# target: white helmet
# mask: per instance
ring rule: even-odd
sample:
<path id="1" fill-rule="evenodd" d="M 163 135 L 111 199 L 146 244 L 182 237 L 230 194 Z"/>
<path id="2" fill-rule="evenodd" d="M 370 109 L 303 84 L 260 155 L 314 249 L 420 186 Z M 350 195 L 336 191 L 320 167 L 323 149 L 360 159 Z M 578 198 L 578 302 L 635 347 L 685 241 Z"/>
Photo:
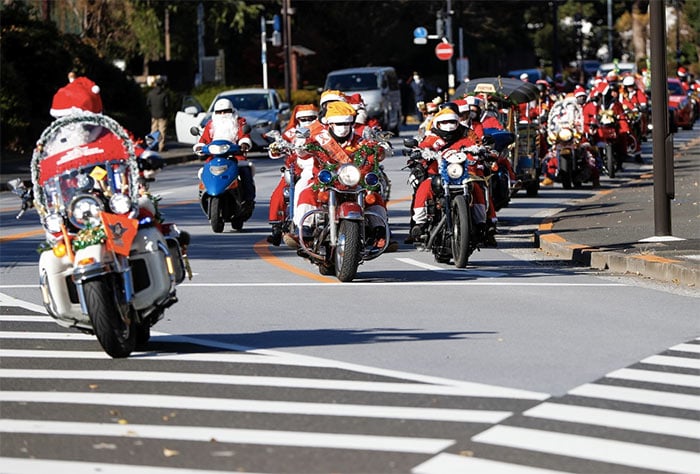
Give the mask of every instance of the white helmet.
<path id="1" fill-rule="evenodd" d="M 623 79 L 622 83 L 624 87 L 631 87 L 635 86 L 635 81 L 633 77 L 631 76 L 627 76 Z"/>
<path id="2" fill-rule="evenodd" d="M 228 99 L 223 98 L 217 100 L 214 105 L 214 112 L 224 112 L 237 113 L 233 106 L 232 102 Z"/>

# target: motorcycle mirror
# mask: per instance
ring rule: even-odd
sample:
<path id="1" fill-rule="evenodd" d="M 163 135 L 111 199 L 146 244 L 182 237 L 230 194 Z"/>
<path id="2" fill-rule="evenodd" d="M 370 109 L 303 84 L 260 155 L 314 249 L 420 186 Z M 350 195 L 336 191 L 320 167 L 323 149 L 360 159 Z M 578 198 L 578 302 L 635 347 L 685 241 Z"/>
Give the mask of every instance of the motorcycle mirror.
<path id="1" fill-rule="evenodd" d="M 194 126 L 190 128 L 190 134 L 194 136 L 199 136 L 200 134 L 200 128 L 196 126 Z"/>
<path id="2" fill-rule="evenodd" d="M 414 138 L 405 138 L 403 143 L 404 147 L 409 148 L 414 148 L 418 146 L 418 141 Z"/>

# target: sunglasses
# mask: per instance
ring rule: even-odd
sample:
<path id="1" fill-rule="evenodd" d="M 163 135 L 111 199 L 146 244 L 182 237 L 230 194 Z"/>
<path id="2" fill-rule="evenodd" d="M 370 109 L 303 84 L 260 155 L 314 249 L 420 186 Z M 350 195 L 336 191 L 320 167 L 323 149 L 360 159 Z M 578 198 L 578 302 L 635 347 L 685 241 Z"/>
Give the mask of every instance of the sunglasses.
<path id="1" fill-rule="evenodd" d="M 314 117 L 300 117 L 296 119 L 298 120 L 296 121 L 301 122 L 312 122 L 314 119 Z"/>
<path id="2" fill-rule="evenodd" d="M 231 109 L 222 109 L 224 110 L 215 111 L 214 113 L 216 114 L 220 114 L 233 113 L 233 110 Z"/>

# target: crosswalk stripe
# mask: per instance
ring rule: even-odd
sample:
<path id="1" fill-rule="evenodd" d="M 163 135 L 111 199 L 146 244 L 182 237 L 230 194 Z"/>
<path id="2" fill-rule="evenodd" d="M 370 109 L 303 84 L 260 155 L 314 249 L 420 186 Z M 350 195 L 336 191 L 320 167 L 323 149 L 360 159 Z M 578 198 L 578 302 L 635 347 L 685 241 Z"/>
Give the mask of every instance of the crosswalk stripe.
<path id="1" fill-rule="evenodd" d="M 0 322 L 53 322 L 54 320 L 50 316 L 16 315 L 0 315 Z"/>
<path id="2" fill-rule="evenodd" d="M 0 457 L 0 462 L 3 474 L 49 473 L 58 474 L 133 474 L 137 472 L 141 474 L 218 474 L 230 473 L 230 471 L 221 471 L 149 466 L 76 461 L 47 460 Z M 255 474 L 247 471 L 246 474 Z"/>
<path id="3" fill-rule="evenodd" d="M 477 442 L 566 456 L 595 461 L 676 473 L 700 473 L 700 454 L 692 452 L 606 439 L 601 439 L 577 435 L 542 431 L 533 429 L 498 425 L 474 436 L 472 440 Z"/>
<path id="4" fill-rule="evenodd" d="M 523 412 L 525 416 L 610 427 L 645 432 L 700 439 L 700 421 L 660 416 L 625 412 L 614 410 L 546 402 Z"/>
<path id="5" fill-rule="evenodd" d="M 695 359 L 679 357 L 656 355 L 644 359 L 640 361 L 642 363 L 656 365 L 665 365 L 675 367 L 698 369 L 700 369 L 700 359 Z"/>
<path id="6" fill-rule="evenodd" d="M 451 409 L 331 403 L 317 403 L 255 400 L 181 396 L 142 394 L 119 394 L 103 393 L 0 391 L 0 401 L 7 402 L 78 404 L 99 405 L 114 405 L 135 407 L 164 408 L 188 410 L 216 410 L 224 412 L 244 412 L 306 415 L 355 417 L 474 423 L 497 423 L 510 416 L 512 412 L 500 411 Z"/>
<path id="7" fill-rule="evenodd" d="M 698 396 L 625 387 L 597 384 L 584 384 L 568 392 L 569 395 L 575 395 L 580 396 L 615 400 L 633 403 L 662 406 L 683 409 L 700 410 L 700 397 Z"/>
<path id="8" fill-rule="evenodd" d="M 696 353 L 700 353 L 700 344 L 693 344 L 683 343 L 685 344 L 680 344 L 669 348 L 669 350 Z"/>
<path id="9" fill-rule="evenodd" d="M 607 378 L 611 378 L 653 383 L 665 384 L 689 387 L 700 388 L 700 376 L 674 373 L 652 371 L 646 370 L 626 368 L 614 371 L 606 375 Z"/>
<path id="10" fill-rule="evenodd" d="M 0 339 L 33 339 L 56 340 L 96 340 L 95 336 L 77 332 L 48 332 L 26 331 L 2 331 L 0 334 Z"/>
<path id="11" fill-rule="evenodd" d="M 525 466 L 478 458 L 462 456 L 448 453 L 441 453 L 436 456 L 421 464 L 415 467 L 411 471 L 412 474 L 433 474 L 456 473 L 468 473 L 472 472 L 482 474 L 557 474 L 555 473 L 565 474 L 565 471 L 558 470 L 554 471 L 547 469 Z"/>
<path id="12" fill-rule="evenodd" d="M 354 380 L 254 376 L 174 372 L 134 371 L 63 370 L 4 369 L 0 369 L 0 378 L 36 379 L 45 380 L 96 380 L 193 383 L 244 386 L 277 387 L 323 390 L 337 390 L 358 391 L 380 393 L 396 393 L 450 396 L 461 397 L 470 396 L 461 388 L 447 386 L 409 383 L 377 382 Z"/>
<path id="13" fill-rule="evenodd" d="M 221 428 L 215 427 L 155 425 L 92 423 L 53 421 L 38 421 L 3 419 L 0 423 L 0 432 L 9 433 L 85 436 L 108 436 L 136 438 L 163 439 L 211 443 L 214 439 L 217 443 L 233 443 L 296 447 L 379 451 L 431 454 L 444 450 L 453 444 L 455 440 L 447 439 L 343 434 L 311 432 Z"/>

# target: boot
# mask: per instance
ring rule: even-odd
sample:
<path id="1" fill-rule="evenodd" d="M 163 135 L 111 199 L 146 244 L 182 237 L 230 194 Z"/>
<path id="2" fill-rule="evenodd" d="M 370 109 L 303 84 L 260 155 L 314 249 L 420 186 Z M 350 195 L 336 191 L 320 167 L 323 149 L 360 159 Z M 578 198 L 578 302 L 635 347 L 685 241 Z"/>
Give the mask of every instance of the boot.
<path id="1" fill-rule="evenodd" d="M 280 246 L 282 239 L 282 228 L 280 224 L 273 224 L 272 227 L 271 235 L 267 237 L 267 242 L 275 246 Z"/>
<path id="2" fill-rule="evenodd" d="M 424 243 L 425 239 L 425 234 L 427 233 L 426 224 L 416 224 L 411 228 L 410 235 L 413 243 Z"/>
<path id="3" fill-rule="evenodd" d="M 497 247 L 497 242 L 494 236 L 497 234 L 496 225 L 495 223 L 492 223 L 487 226 L 484 242 L 485 246 L 495 248 Z"/>

